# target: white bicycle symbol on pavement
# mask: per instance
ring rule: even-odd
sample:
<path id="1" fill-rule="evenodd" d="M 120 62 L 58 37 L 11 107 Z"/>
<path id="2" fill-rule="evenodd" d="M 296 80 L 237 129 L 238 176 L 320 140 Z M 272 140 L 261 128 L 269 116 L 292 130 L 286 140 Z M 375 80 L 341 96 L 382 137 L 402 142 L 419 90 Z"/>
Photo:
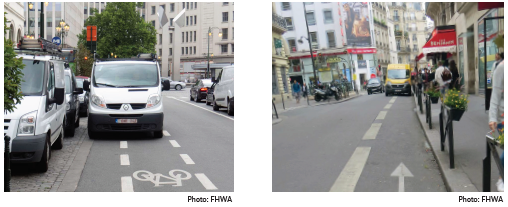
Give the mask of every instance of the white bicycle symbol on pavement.
<path id="1" fill-rule="evenodd" d="M 162 174 L 158 173 L 154 174 L 148 171 L 142 170 L 134 172 L 133 175 L 134 178 L 140 181 L 149 181 L 155 184 L 154 188 L 165 184 L 175 186 L 182 186 L 182 180 L 187 180 L 191 178 L 192 176 L 189 172 L 182 170 L 176 169 L 174 170 L 169 171 L 169 176 L 165 176 Z M 160 179 L 162 177 L 168 179 L 174 181 L 172 182 L 161 182 Z"/>

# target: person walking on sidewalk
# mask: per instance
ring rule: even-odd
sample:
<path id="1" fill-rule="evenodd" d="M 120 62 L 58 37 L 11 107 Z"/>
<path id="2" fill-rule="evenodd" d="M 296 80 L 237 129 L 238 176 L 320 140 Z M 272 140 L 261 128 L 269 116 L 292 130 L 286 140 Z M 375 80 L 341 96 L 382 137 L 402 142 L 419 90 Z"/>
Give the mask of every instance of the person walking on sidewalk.
<path id="1" fill-rule="evenodd" d="M 460 76 L 459 72 L 457 68 L 457 66 L 454 60 L 451 60 L 450 63 L 450 71 L 452 75 L 451 84 L 449 86 L 450 89 L 455 89 L 459 90 L 460 88 Z"/>
<path id="2" fill-rule="evenodd" d="M 300 99 L 301 86 L 300 85 L 295 79 L 294 82 L 294 83 L 292 87 L 293 89 L 294 96 L 296 100 L 297 105 L 298 104 Z"/>
<path id="3" fill-rule="evenodd" d="M 308 93 L 307 87 L 305 83 L 304 81 L 302 89 L 304 99 L 306 96 L 307 98 L 307 91 Z"/>
<path id="4" fill-rule="evenodd" d="M 435 74 L 435 78 L 439 85 L 441 93 L 444 98 L 445 95 L 447 86 L 448 86 L 451 81 L 451 73 L 449 69 L 444 66 L 443 67 L 444 61 L 440 61 L 438 64 L 438 68 L 436 70 Z"/>
<path id="5" fill-rule="evenodd" d="M 495 58 L 496 62 L 493 65 L 491 71 L 491 72 L 493 75 L 496 68 L 499 64 L 500 62 L 504 60 L 504 53 L 502 52 L 500 53 L 496 53 Z"/>
<path id="6" fill-rule="evenodd" d="M 504 109 L 504 61 L 501 61 L 496 68 L 493 76 L 494 80 L 492 82 L 493 84 L 492 89 L 492 93 L 490 102 L 489 117 L 489 126 L 492 131 L 496 130 L 501 131 L 504 127 L 503 121 Z M 500 178 L 496 184 L 499 192 L 504 192 L 504 181 Z M 500 157 L 501 164 L 504 169 L 504 150 Z"/>

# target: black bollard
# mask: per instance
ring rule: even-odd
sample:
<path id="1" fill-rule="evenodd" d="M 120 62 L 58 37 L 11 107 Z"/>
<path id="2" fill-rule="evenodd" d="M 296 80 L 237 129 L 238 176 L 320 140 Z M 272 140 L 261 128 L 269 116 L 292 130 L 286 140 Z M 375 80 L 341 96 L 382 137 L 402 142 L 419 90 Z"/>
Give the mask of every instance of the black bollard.
<path id="1" fill-rule="evenodd" d="M 6 147 L 5 145 L 4 160 L 4 191 L 6 192 L 10 192 L 10 181 L 11 177 L 10 160 L 10 138 L 9 136 L 5 136 L 4 138 Z"/>

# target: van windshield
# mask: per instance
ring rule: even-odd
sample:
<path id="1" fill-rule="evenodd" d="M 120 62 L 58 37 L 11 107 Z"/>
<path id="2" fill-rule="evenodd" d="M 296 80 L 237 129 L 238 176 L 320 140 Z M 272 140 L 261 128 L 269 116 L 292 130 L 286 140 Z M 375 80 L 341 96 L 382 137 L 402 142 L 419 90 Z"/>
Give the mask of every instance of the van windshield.
<path id="1" fill-rule="evenodd" d="M 21 71 L 23 73 L 21 85 L 21 93 L 26 96 L 40 96 L 42 95 L 44 79 L 44 67 L 46 62 L 42 61 L 26 60 L 22 61 L 25 66 Z"/>
<path id="2" fill-rule="evenodd" d="M 94 70 L 93 79 L 93 83 L 95 87 L 157 87 L 160 83 L 158 79 L 158 70 L 156 64 L 134 64 L 130 63 L 128 64 L 111 64 L 97 65 Z"/>
<path id="3" fill-rule="evenodd" d="M 409 70 L 401 69 L 397 69 L 393 70 L 388 70 L 388 74 L 387 75 L 389 79 L 406 79 L 410 78 L 410 72 Z"/>

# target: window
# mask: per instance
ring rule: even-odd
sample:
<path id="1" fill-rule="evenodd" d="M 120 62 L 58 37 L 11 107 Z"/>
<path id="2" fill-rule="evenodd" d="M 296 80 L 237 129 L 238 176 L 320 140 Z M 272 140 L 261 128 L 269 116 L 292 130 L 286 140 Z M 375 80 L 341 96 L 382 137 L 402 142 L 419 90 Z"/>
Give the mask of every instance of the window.
<path id="1" fill-rule="evenodd" d="M 291 10 L 291 6 L 290 2 L 282 2 L 282 9 L 283 11 L 290 10 Z"/>
<path id="2" fill-rule="evenodd" d="M 228 22 L 228 12 L 222 12 L 222 22 Z"/>
<path id="3" fill-rule="evenodd" d="M 173 26 L 173 22 L 174 18 L 170 18 L 170 26 Z"/>
<path id="4" fill-rule="evenodd" d="M 186 33 L 182 32 L 182 44 L 184 42 L 185 38 L 185 34 Z"/>
<path id="5" fill-rule="evenodd" d="M 189 47 L 189 54 L 192 54 L 192 47 Z M 192 5 L 192 4 L 191 3 L 191 5 Z"/>
<path id="6" fill-rule="evenodd" d="M 227 44 L 223 44 L 222 46 L 221 44 L 221 53 L 223 54 L 227 54 L 228 50 L 228 45 Z"/>
<path id="7" fill-rule="evenodd" d="M 93 8 L 90 8 L 90 13 L 89 11 L 90 15 L 93 15 Z"/>
<path id="8" fill-rule="evenodd" d="M 396 43 L 397 50 L 400 50 L 401 46 L 400 39 L 398 39 L 397 38 Z"/>
<path id="9" fill-rule="evenodd" d="M 453 1 L 451 4 L 450 2 L 450 15 L 453 16 L 455 12 L 455 8 L 454 3 Z"/>
<path id="10" fill-rule="evenodd" d="M 182 54 L 181 52 L 182 56 L 184 53 L 184 47 L 181 47 Z"/>
<path id="11" fill-rule="evenodd" d="M 319 47 L 317 37 L 317 32 L 310 32 L 311 39 L 312 49 L 318 49 Z"/>
<path id="12" fill-rule="evenodd" d="M 159 34 L 159 44 L 162 44 L 162 34 Z"/>
<path id="13" fill-rule="evenodd" d="M 188 32 L 184 32 L 186 33 L 186 41 L 184 42 L 188 42 Z"/>
<path id="14" fill-rule="evenodd" d="M 333 23 L 333 20 L 332 13 L 329 9 L 328 11 L 324 11 L 324 23 L 327 24 Z"/>
<path id="15" fill-rule="evenodd" d="M 150 21 L 152 22 L 152 26 L 156 27 L 155 26 L 155 21 Z"/>
<path id="16" fill-rule="evenodd" d="M 400 30 L 399 27 L 399 25 L 397 24 L 395 25 L 395 29 L 396 31 Z"/>
<path id="17" fill-rule="evenodd" d="M 327 33 L 328 43 L 328 47 L 330 48 L 334 48 L 336 47 L 335 38 L 334 31 L 328 31 Z"/>
<path id="18" fill-rule="evenodd" d="M 234 26 L 232 29 L 232 38 L 234 41 Z"/>
<path id="19" fill-rule="evenodd" d="M 175 5 L 176 4 L 172 3 L 170 5 L 170 12 L 174 12 Z"/>
<path id="20" fill-rule="evenodd" d="M 190 9 L 193 9 L 194 5 L 193 3 L 190 3 Z"/>
<path id="21" fill-rule="evenodd" d="M 87 6 L 85 6 L 84 9 L 84 14 L 86 15 L 88 10 Z"/>
<path id="22" fill-rule="evenodd" d="M 187 2 L 187 9 L 189 9 L 189 2 Z"/>
<path id="23" fill-rule="evenodd" d="M 308 25 L 314 25 L 316 24 L 314 16 L 314 12 L 312 11 L 306 13 L 307 21 Z"/>
<path id="24" fill-rule="evenodd" d="M 186 20 L 186 26 L 190 25 L 189 24 L 189 17 L 187 15 Z"/>
<path id="25" fill-rule="evenodd" d="M 225 6 L 229 4 L 228 2 L 223 2 L 223 6 Z"/>
<path id="26" fill-rule="evenodd" d="M 47 22 L 47 27 L 52 27 L 52 22 Z"/>
<path id="27" fill-rule="evenodd" d="M 402 61 L 401 57 L 398 57 L 398 63 L 401 64 L 402 62 Z"/>
<path id="28" fill-rule="evenodd" d="M 173 43 L 173 33 L 170 33 L 170 37 L 169 40 L 170 38 L 170 43 Z"/>
<path id="29" fill-rule="evenodd" d="M 305 2 L 305 5 L 309 5 L 313 4 L 313 2 Z"/>
<path id="30" fill-rule="evenodd" d="M 411 20 L 415 20 L 415 14 L 414 13 L 410 13 L 410 16 Z"/>
<path id="31" fill-rule="evenodd" d="M 193 23 L 193 16 L 190 16 L 190 24 L 192 27 Z"/>
<path id="32" fill-rule="evenodd" d="M 232 21 L 234 22 L 234 11 L 232 11 L 232 19 L 233 17 Z"/>
<path id="33" fill-rule="evenodd" d="M 222 31 L 222 38 L 223 40 L 227 40 L 228 38 L 228 28 L 223 28 Z"/>
<path id="34" fill-rule="evenodd" d="M 173 54 L 172 48 L 169 48 L 169 55 L 172 56 Z"/>
<path id="35" fill-rule="evenodd" d="M 154 15 L 155 14 L 155 10 L 156 10 L 155 6 L 152 6 L 151 9 L 151 14 Z"/>
<path id="36" fill-rule="evenodd" d="M 412 40 L 415 41 L 417 40 L 416 34 L 413 34 Z"/>
<path id="37" fill-rule="evenodd" d="M 234 53 L 234 44 L 231 44 L 232 48 L 232 53 Z"/>
<path id="38" fill-rule="evenodd" d="M 194 31 L 194 42 L 196 42 L 196 31 Z"/>
<path id="39" fill-rule="evenodd" d="M 165 3 L 164 5 L 160 5 L 160 7 L 162 7 L 165 11 Z"/>
<path id="40" fill-rule="evenodd" d="M 192 42 L 192 30 L 190 33 L 190 42 Z"/>
<path id="41" fill-rule="evenodd" d="M 194 46 L 194 51 L 193 49 L 195 55 L 196 53 L 196 46 Z"/>
<path id="42" fill-rule="evenodd" d="M 185 47 L 185 52 L 187 53 L 185 53 L 187 56 L 188 52 L 188 47 Z"/>
<path id="43" fill-rule="evenodd" d="M 193 8 L 197 9 L 197 2 L 195 2 L 195 7 Z"/>
<path id="44" fill-rule="evenodd" d="M 290 49 L 290 52 L 293 53 L 293 52 L 297 52 L 296 42 L 295 39 L 288 39 L 287 42 L 288 40 L 288 45 Z"/>
<path id="45" fill-rule="evenodd" d="M 194 25 L 198 24 L 197 23 L 197 15 L 194 15 Z"/>
<path id="46" fill-rule="evenodd" d="M 288 31 L 292 31 L 294 30 L 294 26 L 292 20 L 292 18 L 290 17 L 285 17 L 285 19 Z"/>
<path id="47" fill-rule="evenodd" d="M 183 8 L 184 10 L 185 8 L 185 2 L 182 2 Z"/>
<path id="48" fill-rule="evenodd" d="M 162 49 L 159 49 L 159 56 L 162 57 Z"/>

